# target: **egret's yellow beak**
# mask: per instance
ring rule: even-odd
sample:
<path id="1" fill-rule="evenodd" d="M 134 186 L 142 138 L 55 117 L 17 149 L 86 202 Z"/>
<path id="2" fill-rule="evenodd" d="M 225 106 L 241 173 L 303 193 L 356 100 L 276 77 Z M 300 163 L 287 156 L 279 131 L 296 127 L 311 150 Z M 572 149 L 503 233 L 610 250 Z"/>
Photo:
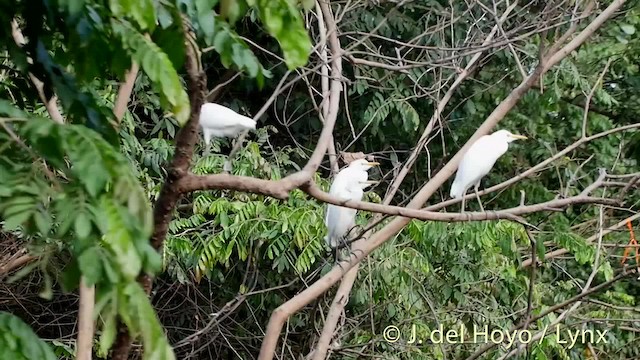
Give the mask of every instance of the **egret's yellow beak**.
<path id="1" fill-rule="evenodd" d="M 515 139 L 519 139 L 524 140 L 529 139 L 526 136 L 514 134 L 511 134 L 510 136 Z"/>
<path id="2" fill-rule="evenodd" d="M 377 162 L 376 162 L 367 162 L 368 165 L 373 166 L 377 166 L 381 164 Z"/>
<path id="3" fill-rule="evenodd" d="M 368 181 L 362 181 L 359 183 L 366 184 L 370 184 L 372 185 L 377 184 L 381 181 L 366 180 Z"/>

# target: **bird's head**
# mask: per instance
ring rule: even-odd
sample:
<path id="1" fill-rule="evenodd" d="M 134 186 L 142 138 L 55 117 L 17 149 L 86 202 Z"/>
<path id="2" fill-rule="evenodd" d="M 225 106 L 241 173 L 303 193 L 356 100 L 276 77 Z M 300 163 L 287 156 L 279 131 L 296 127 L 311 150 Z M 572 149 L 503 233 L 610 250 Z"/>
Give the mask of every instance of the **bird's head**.
<path id="1" fill-rule="evenodd" d="M 514 134 L 506 130 L 499 130 L 492 134 L 491 136 L 506 142 L 509 143 L 516 140 L 520 139 L 524 140 L 528 138 L 527 137 L 520 135 Z"/>
<path id="2" fill-rule="evenodd" d="M 353 161 L 349 164 L 349 168 L 352 168 L 360 170 L 366 171 L 375 166 L 379 165 L 379 163 L 377 162 L 372 162 L 368 161 L 365 159 L 358 159 Z"/>

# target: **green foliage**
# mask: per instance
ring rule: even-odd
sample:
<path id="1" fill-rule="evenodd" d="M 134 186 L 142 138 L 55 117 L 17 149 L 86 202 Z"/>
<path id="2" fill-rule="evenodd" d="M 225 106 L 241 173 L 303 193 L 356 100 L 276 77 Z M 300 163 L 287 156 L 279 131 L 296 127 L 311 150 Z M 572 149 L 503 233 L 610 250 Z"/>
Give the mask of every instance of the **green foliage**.
<path id="1" fill-rule="evenodd" d="M 0 312 L 0 331 L 3 335 L 0 339 L 0 356 L 5 359 L 25 360 L 32 359 L 53 360 L 57 359 L 51 348 L 36 335 L 27 324 L 18 318 L 6 312 Z"/>
<path id="2" fill-rule="evenodd" d="M 259 15 L 268 31 L 279 42 L 284 54 L 286 64 L 291 69 L 305 65 L 312 46 L 299 12 L 293 0 L 248 0 L 247 3 L 257 6 Z"/>
<path id="3" fill-rule="evenodd" d="M 25 233 L 39 236 L 45 239 L 56 239 L 73 253 L 74 257 L 66 270 L 65 278 L 68 289 L 77 286 L 81 274 L 89 285 L 96 284 L 99 290 L 97 301 L 107 306 L 116 299 L 107 295 L 115 289 L 123 289 L 118 301 L 118 315 L 129 320 L 127 324 L 135 335 L 140 334 L 149 350 L 145 358 L 173 359 L 173 355 L 147 297 L 137 283 L 136 278 L 142 269 L 151 275 L 161 269 L 161 258 L 148 242 L 151 232 L 151 209 L 145 194 L 126 159 L 94 131 L 79 125 L 62 125 L 24 113 L 2 101 L 0 108 L 2 115 L 11 116 L 11 123 L 24 144 L 12 141 L 0 151 L 2 186 L 0 184 L 1 212 L 5 230 L 23 229 Z M 41 154 L 46 164 L 25 162 L 23 154 L 18 149 L 25 145 L 29 151 Z M 115 326 L 115 312 L 101 314 L 106 326 Z M 112 344 L 103 339 L 102 344 L 108 347 Z M 105 329 L 105 334 L 113 333 L 114 329 Z M 10 129 L 2 135 L 9 137 Z"/>
<path id="4" fill-rule="evenodd" d="M 121 20 L 112 20 L 112 27 L 114 32 L 120 39 L 135 61 L 139 63 L 157 90 L 161 95 L 161 103 L 167 108 L 171 109 L 179 124 L 184 125 L 189 118 L 190 112 L 190 108 L 187 94 L 182 86 L 176 70 L 168 56 L 154 43 L 139 33 L 129 24 L 125 21 Z"/>

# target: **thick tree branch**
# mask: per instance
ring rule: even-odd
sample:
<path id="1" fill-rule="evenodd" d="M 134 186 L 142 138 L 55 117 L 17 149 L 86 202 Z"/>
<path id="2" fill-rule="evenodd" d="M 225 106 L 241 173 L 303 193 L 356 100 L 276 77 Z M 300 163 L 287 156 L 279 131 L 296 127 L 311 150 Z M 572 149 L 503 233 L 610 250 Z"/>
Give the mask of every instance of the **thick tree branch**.
<path id="1" fill-rule="evenodd" d="M 320 58 L 322 62 L 321 73 L 321 89 L 322 93 L 321 110 L 321 117 L 323 121 L 329 116 L 329 111 L 330 105 L 328 100 L 330 99 L 329 90 L 329 71 L 327 49 L 327 38 L 328 32 L 325 23 L 324 17 L 318 1 L 316 1 L 316 15 L 318 22 L 318 28 L 320 39 L 319 50 Z M 330 165 L 332 173 L 335 174 L 339 171 L 338 158 L 334 140 L 332 135 L 330 140 L 328 149 Z"/>
<path id="2" fill-rule="evenodd" d="M 345 274 L 333 300 L 325 321 L 321 335 L 313 352 L 313 356 L 312 360 L 325 360 L 330 343 L 335 331 L 338 320 L 339 320 L 343 310 L 349 300 L 349 295 L 358 273 L 359 263 Z"/>
<path id="3" fill-rule="evenodd" d="M 159 197 L 155 204 L 153 213 L 154 227 L 150 242 L 153 247 L 157 250 L 161 249 L 166 236 L 175 206 L 182 195 L 178 189 L 177 184 L 181 178 L 188 175 L 188 169 L 198 137 L 198 126 L 200 109 L 205 100 L 207 78 L 201 66 L 199 49 L 189 38 L 192 34 L 186 21 L 183 17 L 183 25 L 185 36 L 185 64 L 188 80 L 188 92 L 190 99 L 190 117 L 186 124 L 181 128 L 176 136 L 176 143 L 175 154 L 167 170 L 167 177 L 161 189 Z M 118 326 L 118 334 L 113 349 L 113 360 L 127 360 L 132 340 L 124 323 L 120 322 Z M 148 295 L 152 291 L 152 277 L 148 274 L 141 274 L 138 279 Z"/>
<path id="4" fill-rule="evenodd" d="M 290 191 L 301 185 L 297 183 L 307 181 L 305 176 L 288 177 L 277 181 L 266 180 L 249 177 L 224 174 L 203 175 L 201 176 L 190 174 L 176 181 L 176 189 L 182 193 L 187 193 L 199 190 L 229 189 L 261 194 L 274 197 L 280 199 L 286 199 Z"/>

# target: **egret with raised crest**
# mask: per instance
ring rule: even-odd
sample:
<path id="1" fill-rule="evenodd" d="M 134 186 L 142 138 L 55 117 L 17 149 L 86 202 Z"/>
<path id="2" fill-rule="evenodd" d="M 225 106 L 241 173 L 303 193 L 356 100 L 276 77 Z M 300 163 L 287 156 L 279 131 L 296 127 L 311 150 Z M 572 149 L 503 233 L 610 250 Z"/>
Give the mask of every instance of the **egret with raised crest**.
<path id="1" fill-rule="evenodd" d="M 368 180 L 368 169 L 380 164 L 376 162 L 370 162 L 364 159 L 359 159 L 352 162 L 338 173 L 331 185 L 329 194 L 344 200 L 352 200 L 361 201 L 366 188 L 378 182 Z M 346 244 L 346 238 L 350 231 L 355 225 L 355 221 L 357 210 L 340 206 L 329 204 L 326 211 L 325 224 L 328 231 L 324 241 L 334 250 L 337 258 L 337 248 L 342 244 Z"/>

